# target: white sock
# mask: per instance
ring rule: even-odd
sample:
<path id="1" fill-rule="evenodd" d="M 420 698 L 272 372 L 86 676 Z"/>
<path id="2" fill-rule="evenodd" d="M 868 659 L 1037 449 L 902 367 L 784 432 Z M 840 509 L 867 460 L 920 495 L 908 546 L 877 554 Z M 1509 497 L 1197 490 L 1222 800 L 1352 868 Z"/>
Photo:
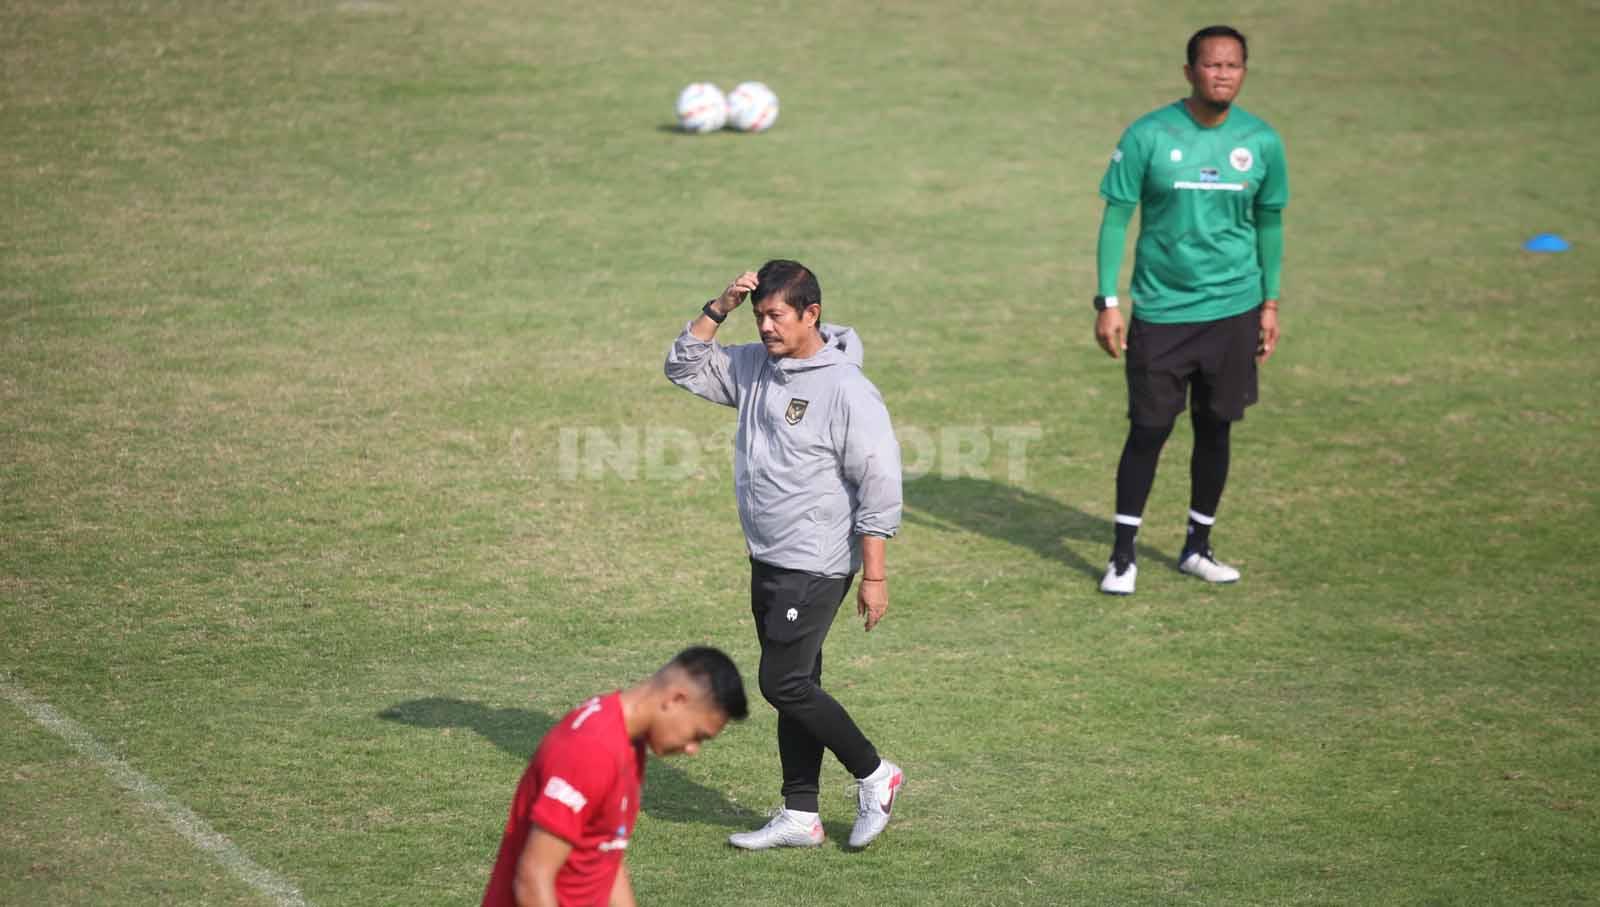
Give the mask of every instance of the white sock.
<path id="1" fill-rule="evenodd" d="M 820 814 L 816 812 L 806 812 L 785 808 L 785 812 L 792 818 L 797 820 L 803 824 L 809 824 L 818 820 Z"/>
<path id="2" fill-rule="evenodd" d="M 857 779 L 864 783 L 871 783 L 886 780 L 889 772 L 889 762 L 880 758 L 880 762 L 877 768 L 867 776 Z"/>

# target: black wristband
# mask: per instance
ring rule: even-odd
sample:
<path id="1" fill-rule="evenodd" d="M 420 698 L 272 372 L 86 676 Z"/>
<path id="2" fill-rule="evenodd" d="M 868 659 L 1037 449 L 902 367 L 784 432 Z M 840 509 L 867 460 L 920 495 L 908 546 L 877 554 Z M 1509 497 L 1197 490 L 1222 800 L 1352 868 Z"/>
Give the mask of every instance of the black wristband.
<path id="1" fill-rule="evenodd" d="M 702 307 L 702 313 L 719 325 L 724 322 L 727 316 L 719 313 L 712 307 L 716 300 L 710 300 Z"/>

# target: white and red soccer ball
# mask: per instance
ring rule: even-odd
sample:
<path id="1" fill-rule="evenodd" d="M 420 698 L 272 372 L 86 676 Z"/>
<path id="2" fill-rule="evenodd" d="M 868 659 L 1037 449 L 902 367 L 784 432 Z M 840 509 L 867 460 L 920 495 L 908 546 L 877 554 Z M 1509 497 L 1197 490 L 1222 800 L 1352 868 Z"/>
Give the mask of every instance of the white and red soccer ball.
<path id="1" fill-rule="evenodd" d="M 761 82 L 749 81 L 738 84 L 728 96 L 728 124 L 737 130 L 747 132 L 761 132 L 771 127 L 777 120 L 779 109 L 778 97 L 770 88 Z"/>
<path id="2" fill-rule="evenodd" d="M 678 98 L 676 111 L 680 128 L 690 133 L 708 133 L 727 126 L 742 132 L 761 132 L 768 129 L 776 122 L 779 109 L 778 98 L 770 88 L 761 82 L 749 81 L 740 84 L 725 96 L 714 84 L 706 82 L 692 83 L 683 89 Z"/>
<path id="3" fill-rule="evenodd" d="M 679 125 L 685 131 L 695 133 L 705 133 L 722 129 L 726 122 L 728 113 L 727 101 L 717 85 L 707 82 L 696 82 L 685 87 L 678 96 L 676 109 Z"/>

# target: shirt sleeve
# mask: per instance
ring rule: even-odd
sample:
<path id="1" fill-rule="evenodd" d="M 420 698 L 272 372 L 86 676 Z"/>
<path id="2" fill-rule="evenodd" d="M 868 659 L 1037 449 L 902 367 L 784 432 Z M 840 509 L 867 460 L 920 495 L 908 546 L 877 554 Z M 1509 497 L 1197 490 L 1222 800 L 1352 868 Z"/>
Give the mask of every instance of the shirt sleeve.
<path id="1" fill-rule="evenodd" d="M 737 392 L 733 358 L 728 349 L 714 341 L 706 341 L 693 336 L 687 323 L 669 350 L 664 367 L 666 376 L 672 383 L 712 402 L 730 406 L 736 406 Z"/>
<path id="2" fill-rule="evenodd" d="M 574 845 L 580 844 L 584 828 L 616 781 L 616 766 L 613 759 L 595 758 L 593 753 L 584 753 L 571 746 L 564 746 L 543 754 L 537 782 L 540 787 L 527 817 L 540 828 Z"/>
<path id="3" fill-rule="evenodd" d="M 1130 126 L 1123 134 L 1111 156 L 1110 162 L 1100 185 L 1100 195 L 1108 203 L 1121 206 L 1133 206 L 1138 204 L 1142 197 L 1143 184 L 1149 161 L 1148 150 L 1136 129 Z"/>
<path id="4" fill-rule="evenodd" d="M 1096 264 L 1098 294 L 1104 296 L 1116 296 L 1128 225 L 1136 207 L 1108 201 L 1103 214 L 1098 236 Z"/>
<path id="5" fill-rule="evenodd" d="M 853 534 L 892 538 L 899 530 L 903 505 L 900 449 L 887 409 L 878 391 L 867 381 L 861 386 L 847 389 L 837 437 L 842 437 L 842 461 L 844 478 L 855 490 L 856 507 L 852 520 Z"/>
<path id="6" fill-rule="evenodd" d="M 1257 251 L 1262 274 L 1263 299 L 1273 300 L 1280 298 L 1280 289 L 1284 246 L 1283 235 L 1283 212 L 1278 209 L 1261 209 L 1256 212 Z"/>
<path id="7" fill-rule="evenodd" d="M 1254 208 L 1266 210 L 1281 210 L 1286 207 L 1289 201 L 1289 178 L 1285 152 L 1281 140 L 1274 133 L 1270 142 L 1266 143 L 1262 150 L 1266 166 L 1263 178 L 1254 200 Z"/>

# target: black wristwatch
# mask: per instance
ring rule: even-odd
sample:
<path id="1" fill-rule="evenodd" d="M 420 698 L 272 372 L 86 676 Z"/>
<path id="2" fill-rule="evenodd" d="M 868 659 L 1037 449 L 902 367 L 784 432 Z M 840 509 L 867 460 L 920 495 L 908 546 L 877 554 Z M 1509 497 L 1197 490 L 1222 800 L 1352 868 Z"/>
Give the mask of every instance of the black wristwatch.
<path id="1" fill-rule="evenodd" d="M 710 300 L 702 307 L 702 313 L 719 325 L 724 322 L 727 316 L 716 311 L 713 306 L 716 300 Z"/>
<path id="2" fill-rule="evenodd" d="M 1093 306 L 1096 312 L 1102 312 L 1110 308 L 1117 308 L 1119 303 L 1118 297 L 1114 296 L 1110 296 L 1096 295 L 1093 299 Z"/>

